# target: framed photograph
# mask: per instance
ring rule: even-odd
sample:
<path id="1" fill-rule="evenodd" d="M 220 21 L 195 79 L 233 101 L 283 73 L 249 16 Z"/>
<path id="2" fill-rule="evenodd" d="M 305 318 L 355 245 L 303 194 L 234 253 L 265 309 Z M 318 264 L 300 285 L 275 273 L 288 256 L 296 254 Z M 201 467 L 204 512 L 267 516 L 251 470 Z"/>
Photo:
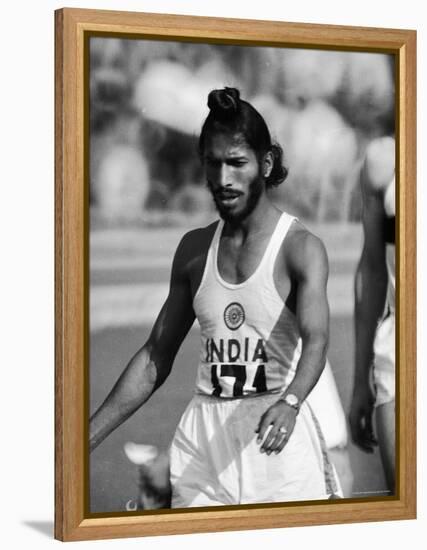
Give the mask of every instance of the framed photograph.
<path id="1" fill-rule="evenodd" d="M 411 30 L 367 28 L 65 8 L 55 12 L 56 213 L 55 538 L 67 541 L 416 518 L 416 205 L 416 32 Z"/>

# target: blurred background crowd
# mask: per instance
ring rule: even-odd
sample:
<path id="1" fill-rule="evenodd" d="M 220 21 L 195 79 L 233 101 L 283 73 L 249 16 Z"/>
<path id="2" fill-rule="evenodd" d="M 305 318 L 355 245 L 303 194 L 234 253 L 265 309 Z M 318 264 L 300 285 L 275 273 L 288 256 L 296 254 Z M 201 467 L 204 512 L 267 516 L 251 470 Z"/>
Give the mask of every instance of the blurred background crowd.
<path id="1" fill-rule="evenodd" d="M 274 139 L 282 145 L 290 177 L 273 193 L 274 200 L 288 211 L 304 219 L 316 222 L 333 221 L 344 223 L 360 219 L 360 193 L 358 182 L 361 160 L 367 142 L 376 136 L 394 132 L 394 61 L 392 56 L 372 53 L 191 43 L 187 42 L 99 38 L 90 38 L 90 192 L 92 229 L 105 225 L 187 223 L 192 219 L 208 218 L 213 212 L 212 200 L 206 191 L 197 149 L 197 139 L 204 119 L 208 112 L 206 101 L 209 90 L 227 85 L 239 87 L 242 97 L 252 103 L 266 119 Z"/>

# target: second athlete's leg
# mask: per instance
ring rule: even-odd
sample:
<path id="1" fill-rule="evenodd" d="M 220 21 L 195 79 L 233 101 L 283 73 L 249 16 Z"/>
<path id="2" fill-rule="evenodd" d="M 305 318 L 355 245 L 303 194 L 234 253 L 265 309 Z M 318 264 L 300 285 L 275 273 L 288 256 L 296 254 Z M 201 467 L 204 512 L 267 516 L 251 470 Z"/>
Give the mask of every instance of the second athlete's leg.
<path id="1" fill-rule="evenodd" d="M 376 414 L 377 434 L 380 452 L 384 469 L 385 476 L 388 488 L 392 494 L 395 492 L 395 401 L 393 401 L 380 405 L 376 409 Z"/>

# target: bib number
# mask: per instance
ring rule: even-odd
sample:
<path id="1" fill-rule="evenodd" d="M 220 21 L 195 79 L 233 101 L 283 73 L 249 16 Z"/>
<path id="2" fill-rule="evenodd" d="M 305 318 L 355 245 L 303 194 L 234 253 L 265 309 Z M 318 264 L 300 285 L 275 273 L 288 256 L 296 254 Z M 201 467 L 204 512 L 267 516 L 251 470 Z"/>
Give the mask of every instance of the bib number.
<path id="1" fill-rule="evenodd" d="M 246 365 L 233 363 L 231 364 L 224 364 L 218 365 L 214 363 L 211 367 L 211 379 L 213 388 L 212 395 L 219 397 L 223 391 L 218 375 L 218 367 L 220 367 L 220 377 L 234 377 L 235 381 L 233 387 L 233 397 L 238 397 L 243 395 L 243 391 L 247 378 Z M 267 392 L 265 369 L 265 364 L 260 364 L 257 368 L 253 381 L 252 386 L 256 391 L 256 393 Z"/>

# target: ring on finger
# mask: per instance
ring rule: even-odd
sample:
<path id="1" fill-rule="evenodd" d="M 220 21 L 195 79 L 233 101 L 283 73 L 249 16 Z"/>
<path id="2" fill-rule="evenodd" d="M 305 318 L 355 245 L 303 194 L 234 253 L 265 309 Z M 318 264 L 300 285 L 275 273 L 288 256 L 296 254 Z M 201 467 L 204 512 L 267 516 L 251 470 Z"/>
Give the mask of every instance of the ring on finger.
<path id="1" fill-rule="evenodd" d="M 288 430 L 284 427 L 283 426 L 279 428 L 279 433 L 283 435 L 286 435 L 288 432 Z"/>

